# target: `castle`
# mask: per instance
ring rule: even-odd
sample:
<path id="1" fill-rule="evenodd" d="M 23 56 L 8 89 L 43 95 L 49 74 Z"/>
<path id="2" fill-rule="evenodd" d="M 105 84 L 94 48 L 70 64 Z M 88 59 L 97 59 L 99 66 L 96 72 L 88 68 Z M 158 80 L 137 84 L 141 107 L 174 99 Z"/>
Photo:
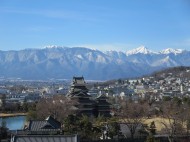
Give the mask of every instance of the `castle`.
<path id="1" fill-rule="evenodd" d="M 110 104 L 106 101 L 107 98 L 104 93 L 100 95 L 94 99 L 91 98 L 91 95 L 88 94 L 88 90 L 86 86 L 86 81 L 85 83 L 84 77 L 73 77 L 73 78 L 70 89 L 67 95 L 67 96 L 76 101 L 75 107 L 77 108 L 77 115 L 82 115 L 93 116 L 97 117 L 98 115 L 102 115 L 106 117 L 110 117 Z"/>

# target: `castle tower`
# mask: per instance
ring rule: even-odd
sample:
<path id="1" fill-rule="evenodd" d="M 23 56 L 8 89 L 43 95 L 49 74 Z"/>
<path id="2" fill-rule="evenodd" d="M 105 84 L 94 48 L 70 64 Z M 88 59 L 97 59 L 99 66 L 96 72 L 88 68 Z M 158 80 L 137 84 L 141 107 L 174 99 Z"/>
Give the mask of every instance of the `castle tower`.
<path id="1" fill-rule="evenodd" d="M 94 107 L 94 102 L 90 99 L 90 95 L 88 95 L 88 90 L 86 86 L 86 82 L 84 81 L 84 77 L 73 77 L 73 81 L 72 81 L 70 89 L 67 95 L 67 97 L 69 97 L 74 100 L 76 101 L 75 107 L 76 107 L 78 111 L 77 110 L 77 115 L 81 115 L 83 114 L 88 116 L 92 116 L 93 115 Z"/>
<path id="2" fill-rule="evenodd" d="M 97 114 L 95 114 L 96 116 L 101 115 L 103 115 L 105 117 L 110 117 L 111 116 L 110 112 L 110 108 L 111 104 L 107 102 L 107 98 L 105 94 L 100 94 L 96 99 L 96 108 Z"/>

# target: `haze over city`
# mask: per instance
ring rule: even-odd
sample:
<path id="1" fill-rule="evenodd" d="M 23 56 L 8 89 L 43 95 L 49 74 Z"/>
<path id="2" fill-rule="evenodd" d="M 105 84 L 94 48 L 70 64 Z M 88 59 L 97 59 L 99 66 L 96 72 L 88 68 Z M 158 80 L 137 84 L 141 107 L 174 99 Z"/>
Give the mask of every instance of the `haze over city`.
<path id="1" fill-rule="evenodd" d="M 106 50 L 115 50 L 124 51 L 139 47 L 139 46 L 143 45 L 152 50 L 157 51 L 168 48 L 178 49 L 179 48 L 189 50 L 190 48 L 190 20 L 189 16 L 190 10 L 190 2 L 186 0 L 137 0 L 130 1 L 122 0 L 117 1 L 113 0 L 98 0 L 94 1 L 74 0 L 58 0 L 54 1 L 50 0 L 34 0 L 30 1 L 22 0 L 1 0 L 0 3 L 0 50 L 19 50 L 29 48 L 42 48 L 46 46 L 53 45 L 71 47 L 86 47 L 105 51 Z"/>

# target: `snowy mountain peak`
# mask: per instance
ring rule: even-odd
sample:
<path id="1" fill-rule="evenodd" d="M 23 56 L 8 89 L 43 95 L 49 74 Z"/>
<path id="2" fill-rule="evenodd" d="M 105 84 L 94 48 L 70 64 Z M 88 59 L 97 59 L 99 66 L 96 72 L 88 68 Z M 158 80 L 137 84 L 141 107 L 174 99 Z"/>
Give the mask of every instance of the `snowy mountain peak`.
<path id="1" fill-rule="evenodd" d="M 160 53 L 163 54 L 176 54 L 174 55 L 182 53 L 184 50 L 182 49 L 176 49 L 168 48 L 166 49 L 161 51 Z"/>
<path id="2" fill-rule="evenodd" d="M 45 46 L 44 49 L 55 49 L 66 48 L 66 47 L 54 45 L 47 45 L 49 46 Z"/>
<path id="3" fill-rule="evenodd" d="M 156 52 L 151 51 L 147 48 L 145 46 L 141 46 L 137 48 L 126 52 L 126 56 L 127 55 L 140 54 L 138 53 L 143 54 L 151 54 Z"/>

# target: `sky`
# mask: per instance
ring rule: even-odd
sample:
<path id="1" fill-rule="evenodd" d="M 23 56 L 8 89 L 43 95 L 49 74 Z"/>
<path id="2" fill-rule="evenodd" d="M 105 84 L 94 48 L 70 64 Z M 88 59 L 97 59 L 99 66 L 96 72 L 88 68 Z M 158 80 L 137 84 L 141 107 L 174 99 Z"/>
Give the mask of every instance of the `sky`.
<path id="1" fill-rule="evenodd" d="M 0 0 L 0 50 L 19 50 L 29 48 L 42 48 L 46 46 L 53 45 L 71 47 L 84 47 L 96 49 L 104 51 L 108 50 L 125 51 L 133 49 L 143 45 L 149 49 L 155 51 L 159 51 L 167 48 L 182 49 L 190 50 L 190 0 Z"/>

